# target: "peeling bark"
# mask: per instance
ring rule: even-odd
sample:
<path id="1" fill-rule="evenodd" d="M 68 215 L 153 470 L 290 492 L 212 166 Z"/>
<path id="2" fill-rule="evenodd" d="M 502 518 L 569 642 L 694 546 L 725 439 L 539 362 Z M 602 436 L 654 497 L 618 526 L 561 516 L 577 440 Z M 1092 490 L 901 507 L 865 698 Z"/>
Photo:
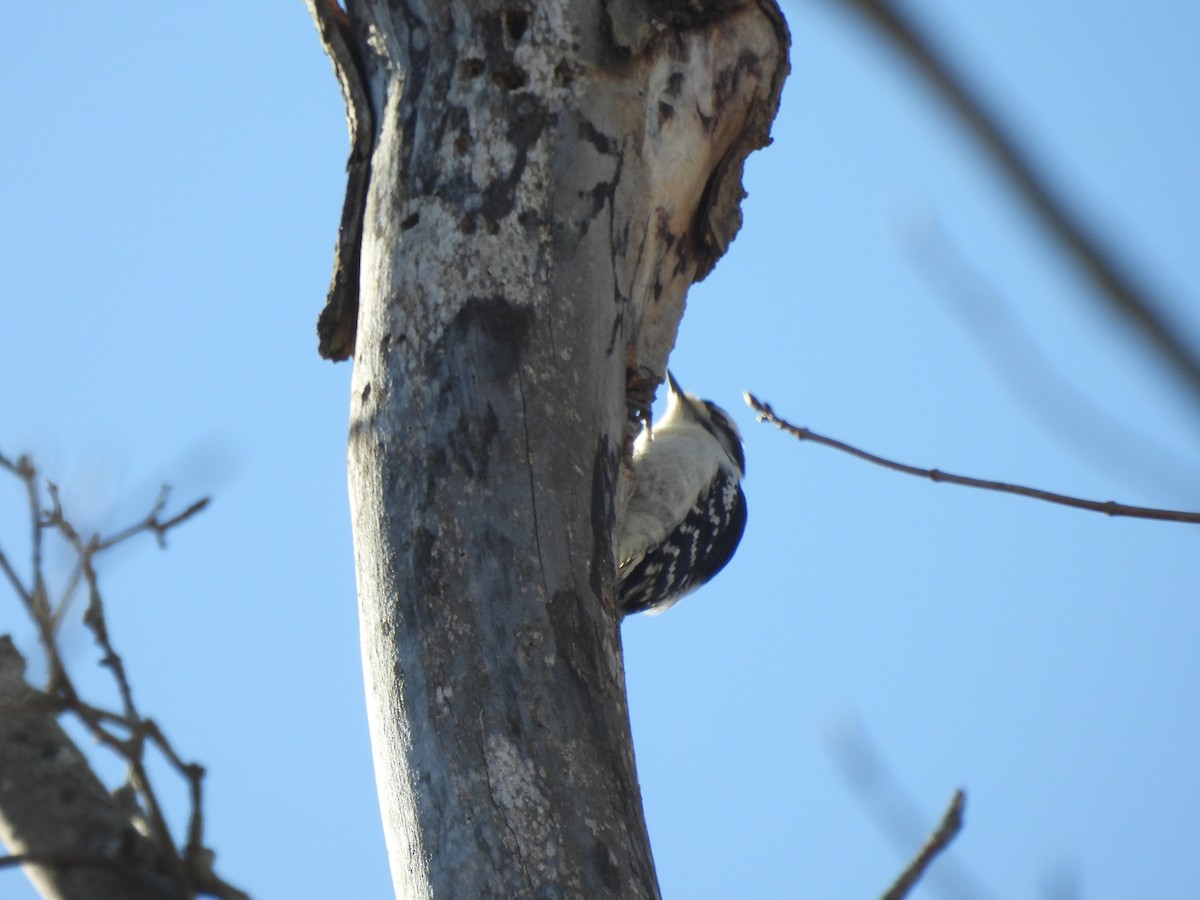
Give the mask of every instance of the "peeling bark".
<path id="1" fill-rule="evenodd" d="M 559 0 L 527 6 L 490 2 L 351 0 L 342 34 L 353 43 L 374 128 L 362 231 L 349 455 L 364 664 L 376 770 L 397 896 L 657 897 L 657 888 L 633 762 L 614 589 L 614 536 L 623 453 L 664 372 L 689 285 L 709 271 L 740 226 L 741 167 L 747 153 L 765 144 L 786 69 L 787 29 L 771 2 L 695 4 Z"/>
<path id="2" fill-rule="evenodd" d="M 334 256 L 333 273 L 325 307 L 318 320 L 318 351 L 323 358 L 339 362 L 353 355 L 359 295 L 359 274 L 363 221 L 369 177 L 369 160 L 374 138 L 374 116 L 366 92 L 365 78 L 358 46 L 351 31 L 348 17 L 334 0 L 305 0 L 316 25 L 324 48 L 331 59 L 346 105 L 351 150 L 347 163 L 348 180 Z"/>

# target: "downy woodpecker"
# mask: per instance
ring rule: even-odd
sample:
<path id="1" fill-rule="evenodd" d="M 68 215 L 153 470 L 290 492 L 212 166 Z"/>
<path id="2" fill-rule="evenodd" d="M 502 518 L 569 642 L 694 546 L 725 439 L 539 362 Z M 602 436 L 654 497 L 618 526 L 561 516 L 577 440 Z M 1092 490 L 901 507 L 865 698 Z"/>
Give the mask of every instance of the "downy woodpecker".
<path id="1" fill-rule="evenodd" d="M 637 481 L 623 520 L 618 545 L 619 579 L 619 604 L 624 615 L 644 611 L 659 614 L 714 577 L 731 560 L 745 529 L 747 506 L 740 484 L 746 469 L 740 434 L 728 414 L 715 404 L 684 392 L 668 371 L 669 398 L 665 415 L 651 427 L 645 428 L 635 442 L 631 466 Z"/>

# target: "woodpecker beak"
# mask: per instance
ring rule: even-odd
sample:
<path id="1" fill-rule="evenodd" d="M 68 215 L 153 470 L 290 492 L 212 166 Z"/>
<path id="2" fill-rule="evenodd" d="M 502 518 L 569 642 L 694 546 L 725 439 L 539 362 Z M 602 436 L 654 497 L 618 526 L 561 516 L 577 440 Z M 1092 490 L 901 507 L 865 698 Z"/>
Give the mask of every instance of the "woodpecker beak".
<path id="1" fill-rule="evenodd" d="M 668 369 L 667 376 L 668 393 L 667 406 L 664 416 L 683 415 L 690 417 L 695 417 L 695 412 L 693 408 L 693 403 Z"/>

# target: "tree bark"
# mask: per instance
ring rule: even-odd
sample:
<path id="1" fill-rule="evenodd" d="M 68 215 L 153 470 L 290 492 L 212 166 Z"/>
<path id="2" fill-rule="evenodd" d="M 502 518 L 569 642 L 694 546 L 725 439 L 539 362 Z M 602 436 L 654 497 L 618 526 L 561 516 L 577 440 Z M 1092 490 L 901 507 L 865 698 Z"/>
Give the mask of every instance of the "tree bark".
<path id="1" fill-rule="evenodd" d="M 29 879 L 44 897 L 60 900 L 173 900 L 179 896 L 170 879 L 152 867 L 157 855 L 133 825 L 129 815 L 92 772 L 88 762 L 58 722 L 53 699 L 29 686 L 24 679 L 25 662 L 8 635 L 0 636 L 0 838 L 14 855 L 35 855 L 48 864 L 25 866 Z"/>
<path id="2" fill-rule="evenodd" d="M 349 0 L 346 17 L 328 0 L 309 0 L 344 84 L 358 77 L 369 108 L 350 119 L 373 122 L 360 247 L 339 247 L 339 259 L 360 253 L 356 328 L 326 317 L 323 332 L 347 335 L 354 353 L 349 468 L 365 678 L 380 799 L 397 897 L 656 897 L 658 892 L 634 768 L 614 588 L 614 530 L 624 486 L 620 462 L 662 376 L 690 284 L 709 271 L 740 226 L 741 168 L 746 154 L 765 144 L 786 69 L 787 31 L 771 0 L 706 4 L 568 0 L 539 3 Z M 329 28 L 347 47 L 332 48 Z"/>

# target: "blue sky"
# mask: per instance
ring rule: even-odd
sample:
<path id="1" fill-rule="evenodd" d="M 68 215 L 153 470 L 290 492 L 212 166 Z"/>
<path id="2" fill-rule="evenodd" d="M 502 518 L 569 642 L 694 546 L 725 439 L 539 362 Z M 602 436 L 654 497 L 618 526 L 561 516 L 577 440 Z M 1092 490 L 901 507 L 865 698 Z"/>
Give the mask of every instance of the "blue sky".
<path id="1" fill-rule="evenodd" d="M 739 396 L 750 389 L 795 422 L 909 463 L 1131 503 L 1200 509 L 1198 407 L 1125 323 L 1107 313 L 957 125 L 888 49 L 825 0 L 788 4 L 795 48 L 773 146 L 749 162 L 744 229 L 725 260 L 693 291 L 671 368 L 685 386 L 728 407 L 746 435 L 750 522 L 740 554 L 712 585 L 664 615 L 625 624 L 626 661 L 639 773 L 663 891 L 669 898 L 877 897 L 960 785 L 968 791 L 967 826 L 947 862 L 994 897 L 1196 897 L 1193 860 L 1200 835 L 1200 623 L 1196 527 L 1120 520 L 901 477 L 756 425 Z M 347 148 L 340 96 L 302 3 L 27 6 L 0 57 L 0 109 L 8 136 L 0 176 L 0 253 L 6 276 L 0 312 L 0 451 L 34 453 L 82 523 L 109 529 L 140 517 L 166 480 L 181 503 L 212 493 L 214 505 L 158 553 L 149 539 L 114 556 L 102 573 L 112 624 L 142 703 L 186 754 L 209 767 L 207 824 L 222 875 L 263 898 L 387 897 L 390 891 L 364 717 L 345 479 L 348 367 L 318 360 L 313 327 L 328 281 Z M 1199 341 L 1200 132 L 1194 38 L 1200 24 L 1192 4 L 936 2 L 914 3 L 1122 258 L 1150 282 Z M 901 852 L 838 765 L 854 735 L 867 736 L 919 816 Z M 912 237 L 933 234 L 953 245 L 975 288 L 953 290 L 921 264 Z M 64 636 L 78 678 L 105 698 L 88 636 L 77 625 Z M 0 484 L 0 539 L 13 554 L 25 535 L 15 486 Z M 33 649 L 15 600 L 0 601 L 0 627 Z M 0 893 L 29 897 L 20 873 L 1 872 Z M 1026 342 L 1005 345 L 999 322 L 1017 321 Z M 166 789 L 179 823 L 184 792 Z"/>

